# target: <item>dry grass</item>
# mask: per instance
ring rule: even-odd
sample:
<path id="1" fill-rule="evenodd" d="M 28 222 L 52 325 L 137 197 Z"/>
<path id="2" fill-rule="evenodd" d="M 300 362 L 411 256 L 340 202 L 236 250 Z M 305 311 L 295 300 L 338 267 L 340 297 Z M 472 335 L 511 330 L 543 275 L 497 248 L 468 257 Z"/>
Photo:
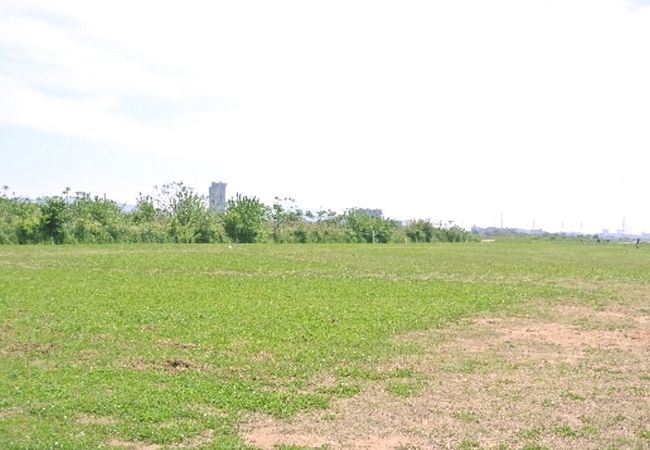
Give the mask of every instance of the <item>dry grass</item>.
<path id="1" fill-rule="evenodd" d="M 214 430 L 207 430 L 202 433 L 189 439 L 185 439 L 183 442 L 169 446 L 163 446 L 156 444 L 145 443 L 118 439 L 112 439 L 106 443 L 112 447 L 128 450 L 158 450 L 163 448 L 174 449 L 193 449 L 202 447 L 212 443 L 214 436 Z"/>
<path id="2" fill-rule="evenodd" d="M 482 317 L 444 329 L 401 335 L 400 340 L 417 343 L 423 351 L 391 363 L 395 366 L 414 368 L 420 388 L 410 397 L 397 396 L 388 391 L 386 380 L 366 382 L 362 394 L 336 402 L 328 411 L 305 413 L 289 421 L 283 421 L 260 415 L 251 416 L 241 427 L 241 434 L 248 443 L 262 449 L 272 449 L 282 445 L 344 449 L 515 448 L 650 448 L 650 314 L 647 291 L 632 294 L 634 300 L 605 307 L 568 302 L 555 303 L 539 302 L 505 315 Z"/>
<path id="3" fill-rule="evenodd" d="M 23 413 L 22 409 L 20 408 L 2 408 L 4 409 L 0 409 L 0 420 L 19 415 Z"/>

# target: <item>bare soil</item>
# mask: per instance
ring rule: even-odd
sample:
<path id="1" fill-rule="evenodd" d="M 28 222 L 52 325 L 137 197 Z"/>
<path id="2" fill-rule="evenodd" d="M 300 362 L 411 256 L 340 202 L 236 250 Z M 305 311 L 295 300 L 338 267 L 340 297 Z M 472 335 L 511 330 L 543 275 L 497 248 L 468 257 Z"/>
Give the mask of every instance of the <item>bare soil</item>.
<path id="1" fill-rule="evenodd" d="M 131 450 L 159 450 L 163 448 L 174 449 L 195 449 L 209 444 L 213 441 L 214 431 L 212 430 L 207 430 L 200 434 L 185 440 L 181 443 L 170 446 L 163 446 L 156 444 L 151 444 L 139 442 L 123 440 L 121 439 L 112 439 L 106 443 L 110 446 L 122 449 Z"/>
<path id="2" fill-rule="evenodd" d="M 506 314 L 480 317 L 444 329 L 413 333 L 398 337 L 402 341 L 416 343 L 422 350 L 416 354 L 402 357 L 390 363 L 393 367 L 414 368 L 415 378 L 407 380 L 421 386 L 413 396 L 403 397 L 390 394 L 387 380 L 366 382 L 361 393 L 353 397 L 337 400 L 329 410 L 305 413 L 286 422 L 256 413 L 241 425 L 240 433 L 248 444 L 266 450 L 284 445 L 337 449 L 526 448 L 637 449 L 650 448 L 650 292 L 644 291 L 633 300 L 607 306 L 582 304 L 575 302 L 531 302 L 524 309 Z"/>
<path id="3" fill-rule="evenodd" d="M 208 370 L 207 366 L 197 365 L 189 361 L 180 358 L 168 359 L 160 362 L 144 360 L 145 359 L 135 358 L 129 362 L 128 367 L 134 370 L 157 370 L 171 374 L 175 374 L 187 370 Z"/>

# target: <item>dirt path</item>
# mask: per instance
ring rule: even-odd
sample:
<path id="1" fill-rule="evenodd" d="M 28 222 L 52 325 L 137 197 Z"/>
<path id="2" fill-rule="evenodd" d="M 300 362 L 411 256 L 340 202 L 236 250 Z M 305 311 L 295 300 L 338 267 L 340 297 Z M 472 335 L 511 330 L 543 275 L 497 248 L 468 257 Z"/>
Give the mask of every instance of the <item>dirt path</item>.
<path id="1" fill-rule="evenodd" d="M 445 329 L 407 335 L 399 339 L 417 343 L 423 351 L 393 362 L 394 366 L 414 368 L 415 376 L 407 379 L 368 382 L 359 395 L 337 401 L 329 410 L 303 414 L 288 422 L 255 415 L 240 427 L 245 441 L 262 449 L 273 449 L 283 445 L 345 449 L 518 448 L 536 449 L 543 448 L 621 448 L 639 449 L 650 448 L 650 295 L 636 302 L 602 308 L 582 305 L 537 303 L 515 315 L 482 317 Z"/>

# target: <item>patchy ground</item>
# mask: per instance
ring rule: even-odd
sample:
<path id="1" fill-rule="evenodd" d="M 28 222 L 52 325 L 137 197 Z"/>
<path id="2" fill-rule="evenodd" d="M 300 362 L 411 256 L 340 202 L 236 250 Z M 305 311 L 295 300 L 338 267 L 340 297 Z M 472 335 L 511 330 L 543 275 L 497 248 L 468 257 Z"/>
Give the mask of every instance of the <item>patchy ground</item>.
<path id="1" fill-rule="evenodd" d="M 194 438 L 184 440 L 184 442 L 163 448 L 178 449 L 191 449 L 200 448 L 212 443 L 214 432 L 211 430 L 207 430 Z M 155 444 L 149 444 L 118 439 L 111 439 L 108 443 L 108 445 L 114 448 L 119 448 L 127 450 L 160 450 L 163 446 Z"/>
<path id="2" fill-rule="evenodd" d="M 526 310 L 499 316 L 482 317 L 444 329 L 401 336 L 401 340 L 417 343 L 422 351 L 394 362 L 394 367 L 413 368 L 415 376 L 401 380 L 367 381 L 360 394 L 339 401 L 329 410 L 302 414 L 287 422 L 259 415 L 252 416 L 241 427 L 241 434 L 247 443 L 262 449 L 274 449 L 282 446 L 337 449 L 524 448 L 599 448 L 650 449 L 650 294 L 636 291 L 637 300 L 608 306 L 594 306 L 567 302 L 550 305 L 546 302 L 529 305 Z"/>

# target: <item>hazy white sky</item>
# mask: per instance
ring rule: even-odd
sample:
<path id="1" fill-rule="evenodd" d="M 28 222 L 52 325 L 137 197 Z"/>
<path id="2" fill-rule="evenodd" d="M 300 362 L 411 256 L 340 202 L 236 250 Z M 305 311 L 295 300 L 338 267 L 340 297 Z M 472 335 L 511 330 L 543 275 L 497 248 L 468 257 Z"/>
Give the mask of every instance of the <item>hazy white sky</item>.
<path id="1" fill-rule="evenodd" d="M 229 197 L 238 191 L 271 202 L 274 196 L 292 196 L 301 207 L 341 209 L 354 206 L 380 208 L 393 218 L 452 219 L 464 225 L 498 225 L 503 211 L 504 225 L 553 229 L 596 231 L 620 228 L 624 216 L 627 229 L 650 231 L 649 185 L 650 115 L 650 1 L 601 0 L 329 1 L 71 1 L 1 0 L 0 13 L 0 183 L 25 196 L 58 195 L 65 186 L 133 203 L 137 194 L 169 181 L 183 181 L 206 195 L 210 181 L 227 181 Z"/>

